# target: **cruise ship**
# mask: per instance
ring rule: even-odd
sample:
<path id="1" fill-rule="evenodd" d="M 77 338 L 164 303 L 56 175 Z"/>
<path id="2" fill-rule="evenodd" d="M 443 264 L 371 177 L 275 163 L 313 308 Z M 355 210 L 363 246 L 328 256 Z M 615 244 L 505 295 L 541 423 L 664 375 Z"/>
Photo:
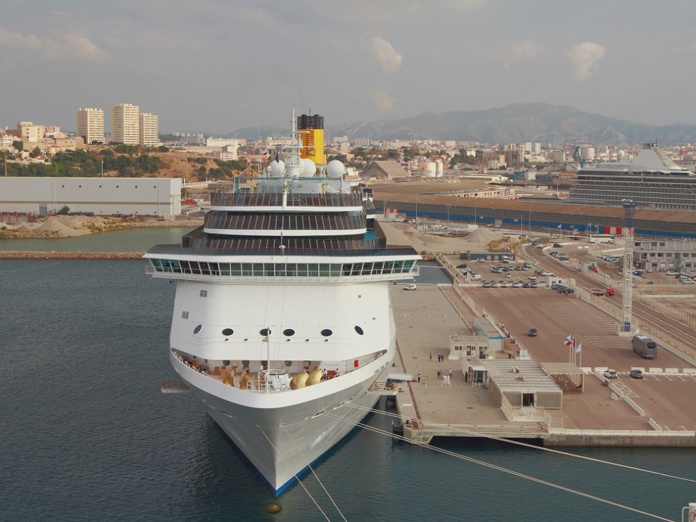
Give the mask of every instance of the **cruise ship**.
<path id="1" fill-rule="evenodd" d="M 277 495 L 294 482 L 316 460 L 350 432 L 379 398 L 379 389 L 386 381 L 396 348 L 395 331 L 390 295 L 390 283 L 412 279 L 418 272 L 418 253 L 409 246 L 388 246 L 375 214 L 368 189 L 345 178 L 346 167 L 337 160 L 325 164 L 323 116 L 292 114 L 292 133 L 257 176 L 235 179 L 233 191 L 213 193 L 203 226 L 185 235 L 180 245 L 156 245 L 145 254 L 151 276 L 177 282 L 168 355 L 173 367 L 216 422 L 257 469 Z"/>

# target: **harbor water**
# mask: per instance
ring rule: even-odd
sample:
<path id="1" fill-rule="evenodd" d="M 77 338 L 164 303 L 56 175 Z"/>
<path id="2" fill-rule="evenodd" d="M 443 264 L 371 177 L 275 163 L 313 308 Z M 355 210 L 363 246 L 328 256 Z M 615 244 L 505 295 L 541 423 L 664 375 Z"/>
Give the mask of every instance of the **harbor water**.
<path id="1" fill-rule="evenodd" d="M 161 380 L 176 378 L 166 358 L 175 284 L 147 278 L 145 261 L 87 260 L 1 260 L 0 265 L 0 338 L 3 360 L 0 384 L 1 406 L 0 521 L 180 520 L 195 521 L 275 520 L 279 521 L 366 520 L 584 521 L 594 519 L 628 521 L 655 519 L 456 457 L 472 458 L 671 520 L 680 520 L 681 508 L 696 499 L 696 484 L 493 442 L 439 441 L 437 447 L 453 452 L 454 456 L 399 442 L 379 433 L 358 429 L 313 466 L 316 476 L 309 474 L 276 499 L 255 470 L 189 394 L 161 394 Z M 690 449 L 608 448 L 576 448 L 575 453 L 696 480 L 696 450 Z M 182 231 L 161 230 L 144 232 L 149 244 L 176 241 Z M 370 426 L 391 433 L 393 418 L 375 412 L 364 421 Z M 146 250 L 122 232 L 124 245 L 109 244 L 113 251 Z M 44 240 L 36 249 L 61 250 L 56 240 Z M 266 507 L 275 501 L 283 508 L 279 514 L 267 514 Z M 77 249 L 95 252 L 88 241 Z M 27 248 L 3 245 L 2 250 L 22 250 Z M 388 408 L 383 398 L 378 407 Z"/>

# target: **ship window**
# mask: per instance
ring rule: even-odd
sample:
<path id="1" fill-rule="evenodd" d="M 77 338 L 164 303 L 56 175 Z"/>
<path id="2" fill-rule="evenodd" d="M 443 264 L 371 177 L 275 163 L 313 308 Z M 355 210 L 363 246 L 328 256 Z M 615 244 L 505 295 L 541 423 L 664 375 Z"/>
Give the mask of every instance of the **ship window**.
<path id="1" fill-rule="evenodd" d="M 365 263 L 363 264 L 362 275 L 369 275 L 372 271 L 372 263 Z"/>
<path id="2" fill-rule="evenodd" d="M 363 329 L 359 326 L 355 325 L 357 326 L 354 327 L 356 332 L 360 335 L 363 335 L 364 333 Z"/>
<path id="3" fill-rule="evenodd" d="M 285 329 L 283 332 L 283 333 L 285 336 L 290 337 L 294 335 L 295 333 L 296 332 L 292 329 Z"/>
<path id="4" fill-rule="evenodd" d="M 333 264 L 331 265 L 330 266 L 331 272 L 331 276 L 337 277 L 341 275 L 341 269 L 342 265 L 338 264 Z"/>
<path id="5" fill-rule="evenodd" d="M 307 264 L 302 263 L 297 265 L 297 275 L 300 276 L 307 276 L 308 274 Z"/>
<path id="6" fill-rule="evenodd" d="M 271 330 L 269 328 L 265 328 L 259 331 L 260 335 L 265 336 L 267 336 L 271 334 Z"/>
<path id="7" fill-rule="evenodd" d="M 200 290 L 200 297 L 207 297 L 207 290 Z"/>
<path id="8" fill-rule="evenodd" d="M 264 276 L 264 265 L 261 263 L 254 263 L 253 266 L 253 272 L 254 276 Z"/>
<path id="9" fill-rule="evenodd" d="M 252 264 L 250 263 L 243 263 L 242 266 L 242 274 L 240 275 L 247 276 L 251 276 L 252 274 Z"/>
<path id="10" fill-rule="evenodd" d="M 311 276 L 315 276 L 315 277 L 319 275 L 319 265 L 314 263 L 308 265 L 308 275 Z"/>
<path id="11" fill-rule="evenodd" d="M 331 275 L 330 270 L 331 270 L 330 265 L 331 264 L 326 264 L 322 263 L 321 265 L 320 263 L 320 276 L 327 276 Z"/>
<path id="12" fill-rule="evenodd" d="M 182 311 L 182 319 L 188 319 L 189 317 L 189 312 L 187 311 Z"/>
<path id="13" fill-rule="evenodd" d="M 320 332 L 322 336 L 327 337 L 331 336 L 333 334 L 332 330 L 328 329 L 324 329 Z"/>
<path id="14" fill-rule="evenodd" d="M 193 333 L 196 334 L 200 332 L 202 328 L 202 325 L 199 324 L 194 328 Z"/>
<path id="15" fill-rule="evenodd" d="M 286 274 L 286 265 L 284 264 L 276 264 L 275 267 L 275 275 L 278 277 L 284 277 Z"/>
<path id="16" fill-rule="evenodd" d="M 233 335 L 234 331 L 230 328 L 226 328 L 222 330 L 222 334 L 225 336 L 229 336 Z"/>
<path id="17" fill-rule="evenodd" d="M 292 361 L 285 361 L 285 366 L 288 367 L 292 366 Z"/>
<path id="18" fill-rule="evenodd" d="M 236 276 L 240 276 L 241 274 L 241 264 L 239 263 L 231 263 L 231 275 Z"/>
<path id="19" fill-rule="evenodd" d="M 287 263 L 287 276 L 293 277 L 297 275 L 297 264 L 293 263 L 289 263 L 288 265 Z"/>

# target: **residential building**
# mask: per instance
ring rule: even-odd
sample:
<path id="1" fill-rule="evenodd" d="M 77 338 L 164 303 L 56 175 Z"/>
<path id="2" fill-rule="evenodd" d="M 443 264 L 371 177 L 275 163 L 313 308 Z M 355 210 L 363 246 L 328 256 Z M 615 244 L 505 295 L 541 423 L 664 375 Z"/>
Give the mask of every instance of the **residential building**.
<path id="1" fill-rule="evenodd" d="M 77 136 L 83 137 L 85 144 L 92 144 L 97 143 L 104 144 L 104 113 L 102 109 L 92 108 L 81 108 L 77 111 L 76 118 L 76 130 Z"/>
<path id="2" fill-rule="evenodd" d="M 111 112 L 111 139 L 112 143 L 132 145 L 138 145 L 140 141 L 139 116 L 139 106 L 125 103 L 122 103 L 112 107 Z"/>
<path id="3" fill-rule="evenodd" d="M 20 139 L 24 142 L 36 143 L 37 142 L 44 138 L 45 130 L 45 126 L 41 125 L 36 125 L 31 122 L 19 122 L 17 125 L 17 131 Z"/>
<path id="4" fill-rule="evenodd" d="M 139 113 L 139 144 L 142 146 L 151 147 L 159 145 L 158 124 L 158 116 L 150 113 Z"/>

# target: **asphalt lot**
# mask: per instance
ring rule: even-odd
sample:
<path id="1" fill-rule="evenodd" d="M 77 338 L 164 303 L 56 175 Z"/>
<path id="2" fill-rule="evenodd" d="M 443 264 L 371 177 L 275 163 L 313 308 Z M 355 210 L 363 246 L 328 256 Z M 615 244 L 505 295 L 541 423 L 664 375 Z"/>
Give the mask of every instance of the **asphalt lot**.
<path id="1" fill-rule="evenodd" d="M 650 373 L 650 369 L 673 369 L 680 372 L 691 365 L 663 349 L 656 360 L 643 360 L 631 350 L 631 338 L 617 336 L 617 320 L 573 295 L 562 295 L 548 288 L 482 288 L 479 283 L 466 286 L 466 292 L 498 323 L 502 323 L 513 338 L 538 362 L 568 362 L 572 356 L 571 351 L 564 343 L 569 334 L 582 346 L 581 355 L 576 361 L 582 367 L 615 369 L 619 377 L 611 381 L 645 411 L 646 416 L 640 416 L 623 401 L 613 399 L 611 390 L 594 374 L 586 374 L 583 394 L 565 394 L 563 413 L 556 416 L 557 423 L 567 428 L 602 429 L 651 429 L 646 422 L 651 418 L 665 430 L 696 430 L 696 376 Z M 452 288 L 428 286 L 421 281 L 418 291 L 393 294 L 399 332 L 418 330 L 419 343 L 404 342 L 410 333 L 398 334 L 401 344 L 408 348 L 404 362 L 406 370 L 415 374 L 420 370 L 433 383 L 432 373 L 437 368 L 426 358 L 431 351 L 448 353 L 448 329 L 455 333 L 457 324 L 466 324 L 471 315 L 456 310 L 462 306 L 452 301 Z M 486 279 L 505 277 L 500 274 L 489 274 L 490 263 L 475 263 L 478 272 Z M 633 368 L 641 368 L 647 374 L 643 380 L 630 379 L 628 372 Z M 514 280 L 523 279 L 534 272 L 512 272 Z M 538 335 L 532 338 L 527 335 L 530 326 L 538 329 Z M 431 414 L 440 417 L 439 409 L 434 408 Z M 427 338 L 427 346 L 418 346 Z M 443 319 L 433 321 L 440 315 Z"/>

